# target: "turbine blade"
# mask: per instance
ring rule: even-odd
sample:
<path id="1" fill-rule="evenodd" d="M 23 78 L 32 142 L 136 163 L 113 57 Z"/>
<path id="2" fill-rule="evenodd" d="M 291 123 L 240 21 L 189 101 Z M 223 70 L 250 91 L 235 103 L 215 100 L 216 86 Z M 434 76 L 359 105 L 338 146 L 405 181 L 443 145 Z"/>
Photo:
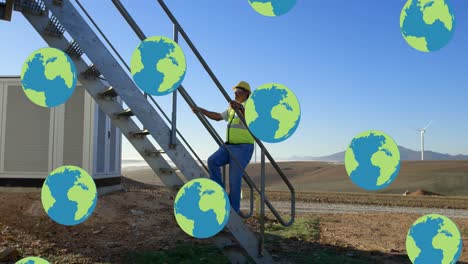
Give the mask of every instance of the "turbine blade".
<path id="1" fill-rule="evenodd" d="M 426 130 L 433 122 L 434 121 L 430 121 L 428 124 L 423 130 Z"/>

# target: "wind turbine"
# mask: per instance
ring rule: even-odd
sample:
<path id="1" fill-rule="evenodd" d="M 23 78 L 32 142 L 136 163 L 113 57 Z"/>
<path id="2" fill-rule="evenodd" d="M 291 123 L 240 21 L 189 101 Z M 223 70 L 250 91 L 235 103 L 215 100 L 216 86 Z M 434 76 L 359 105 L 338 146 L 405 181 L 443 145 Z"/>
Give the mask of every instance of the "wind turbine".
<path id="1" fill-rule="evenodd" d="M 433 121 L 430 121 L 424 128 L 420 129 L 415 129 L 419 131 L 420 131 L 421 145 L 421 160 L 424 160 L 424 135 L 427 128 L 431 125 Z"/>

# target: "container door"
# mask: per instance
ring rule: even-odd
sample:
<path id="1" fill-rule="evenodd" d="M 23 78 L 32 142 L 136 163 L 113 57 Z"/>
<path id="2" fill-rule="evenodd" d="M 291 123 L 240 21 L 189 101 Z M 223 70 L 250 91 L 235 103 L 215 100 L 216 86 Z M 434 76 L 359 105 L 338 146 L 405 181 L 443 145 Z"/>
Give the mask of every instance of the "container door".
<path id="1" fill-rule="evenodd" d="M 121 147 L 121 136 L 120 131 L 108 118 L 108 124 L 109 130 L 108 130 L 109 152 L 109 173 L 116 175 L 120 174 L 120 168 L 121 150 L 120 145 Z"/>
<path id="2" fill-rule="evenodd" d="M 114 176 L 120 175 L 121 143 L 121 137 L 120 130 L 116 126 L 112 124 L 111 120 L 99 109 L 97 113 L 97 121 L 95 125 L 97 126 L 96 132 L 97 134 L 95 137 L 97 143 L 95 147 L 96 149 L 96 156 L 95 173 L 99 175 Z"/>
<path id="3" fill-rule="evenodd" d="M 95 127 L 96 125 L 95 132 L 95 164 L 94 166 L 95 170 L 95 174 L 100 175 L 105 174 L 108 170 L 108 155 L 107 151 L 109 147 L 108 136 L 107 130 L 108 122 L 107 118 L 104 112 L 97 106 L 96 118 Z"/>

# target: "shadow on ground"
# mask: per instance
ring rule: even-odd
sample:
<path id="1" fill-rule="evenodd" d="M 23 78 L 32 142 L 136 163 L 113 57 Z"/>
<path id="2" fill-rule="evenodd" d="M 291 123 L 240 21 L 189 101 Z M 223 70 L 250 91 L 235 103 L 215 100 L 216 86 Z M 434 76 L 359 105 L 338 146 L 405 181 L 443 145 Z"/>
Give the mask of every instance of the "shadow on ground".
<path id="1" fill-rule="evenodd" d="M 351 264 L 364 264 L 368 263 L 391 264 L 401 264 L 406 263 L 411 264 L 411 262 L 405 254 L 400 252 L 391 253 L 387 253 L 376 251 L 363 251 L 347 246 L 339 246 L 325 245 L 318 242 L 308 241 L 303 241 L 297 238 L 286 238 L 275 235 L 267 235 L 265 238 L 267 249 L 274 258 L 274 259 L 280 263 L 303 263 L 332 264 L 336 263 Z"/>

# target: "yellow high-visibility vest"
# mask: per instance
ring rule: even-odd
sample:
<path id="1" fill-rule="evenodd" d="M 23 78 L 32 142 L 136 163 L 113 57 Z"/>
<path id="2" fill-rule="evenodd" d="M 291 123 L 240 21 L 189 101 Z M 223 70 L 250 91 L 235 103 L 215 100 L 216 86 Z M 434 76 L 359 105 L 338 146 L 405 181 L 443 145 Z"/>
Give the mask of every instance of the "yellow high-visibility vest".
<path id="1" fill-rule="evenodd" d="M 228 113 L 227 139 L 227 143 L 234 144 L 254 144 L 254 140 L 255 141 L 253 137 L 245 126 L 235 112 L 235 110 L 231 108 Z"/>

